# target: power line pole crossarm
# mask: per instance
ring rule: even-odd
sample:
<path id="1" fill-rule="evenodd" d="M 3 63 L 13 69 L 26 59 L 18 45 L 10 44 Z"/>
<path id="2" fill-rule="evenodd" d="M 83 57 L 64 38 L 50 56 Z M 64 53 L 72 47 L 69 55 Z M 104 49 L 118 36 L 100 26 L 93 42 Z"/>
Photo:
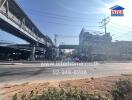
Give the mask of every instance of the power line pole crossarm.
<path id="1" fill-rule="evenodd" d="M 110 21 L 108 16 L 107 18 L 102 19 L 101 24 L 103 25 L 100 27 L 104 27 L 105 33 L 106 35 L 107 31 L 107 25 Z"/>

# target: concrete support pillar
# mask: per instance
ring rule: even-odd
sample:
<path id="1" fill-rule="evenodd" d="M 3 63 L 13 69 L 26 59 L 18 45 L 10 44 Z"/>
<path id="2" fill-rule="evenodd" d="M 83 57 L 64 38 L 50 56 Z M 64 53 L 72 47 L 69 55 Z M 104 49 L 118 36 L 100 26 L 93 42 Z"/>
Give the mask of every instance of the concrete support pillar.
<path id="1" fill-rule="evenodd" d="M 45 56 L 46 60 L 54 60 L 52 59 L 53 57 L 52 52 L 52 48 L 46 48 Z"/>
<path id="2" fill-rule="evenodd" d="M 52 60 L 54 60 L 54 48 L 51 48 L 51 53 L 52 51 L 51 56 L 52 54 Z"/>
<path id="3" fill-rule="evenodd" d="M 30 58 L 32 60 L 30 61 L 35 61 L 35 53 L 36 47 L 37 46 L 33 45 Z"/>
<path id="4" fill-rule="evenodd" d="M 1 9 L 2 1 L 2 0 L 0 0 L 0 7 Z"/>
<path id="5" fill-rule="evenodd" d="M 46 51 L 44 47 L 43 49 L 43 60 L 45 60 L 45 55 Z"/>

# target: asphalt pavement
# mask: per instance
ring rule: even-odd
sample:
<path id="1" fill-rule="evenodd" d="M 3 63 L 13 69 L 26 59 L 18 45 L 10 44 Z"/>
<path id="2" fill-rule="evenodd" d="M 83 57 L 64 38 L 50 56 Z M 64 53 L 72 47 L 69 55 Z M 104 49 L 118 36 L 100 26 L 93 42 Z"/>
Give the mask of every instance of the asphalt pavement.
<path id="1" fill-rule="evenodd" d="M 130 62 L 128 63 L 98 63 L 82 64 L 78 65 L 74 64 L 65 65 L 59 64 L 45 64 L 47 65 L 40 63 L 30 63 L 26 64 L 20 63 L 2 64 L 1 62 L 0 66 L 0 85 L 3 84 L 13 84 L 18 83 L 33 82 L 58 80 L 76 79 L 94 77 L 101 77 L 110 76 L 114 76 L 122 74 L 132 74 L 132 63 Z"/>

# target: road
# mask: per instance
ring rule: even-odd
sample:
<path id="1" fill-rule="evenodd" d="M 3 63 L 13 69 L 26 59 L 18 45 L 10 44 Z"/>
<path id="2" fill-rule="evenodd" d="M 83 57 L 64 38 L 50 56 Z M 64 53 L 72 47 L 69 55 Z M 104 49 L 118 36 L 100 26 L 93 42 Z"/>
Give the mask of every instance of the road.
<path id="1" fill-rule="evenodd" d="M 84 65 L 74 66 L 66 66 L 58 65 L 54 66 L 52 65 L 42 66 L 42 64 L 36 63 L 24 64 L 20 63 L 12 64 L 0 64 L 0 85 L 5 84 L 26 83 L 24 82 L 35 82 L 48 81 L 57 80 L 74 79 L 83 78 L 96 77 L 113 76 L 123 74 L 132 74 L 132 61 L 130 64 L 130 62 L 128 63 L 102 63 L 90 64 L 83 66 Z"/>

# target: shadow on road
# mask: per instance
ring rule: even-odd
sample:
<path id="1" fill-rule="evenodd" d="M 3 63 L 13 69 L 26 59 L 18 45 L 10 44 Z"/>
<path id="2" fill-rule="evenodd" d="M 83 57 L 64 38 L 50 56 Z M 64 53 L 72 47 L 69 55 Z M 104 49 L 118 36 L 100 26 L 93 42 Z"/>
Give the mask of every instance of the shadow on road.
<path id="1" fill-rule="evenodd" d="M 36 67 L 35 68 L 33 67 L 23 67 L 19 68 L 0 68 L 0 82 L 2 82 L 6 80 L 13 80 L 15 76 L 16 79 L 19 79 L 19 77 L 24 77 L 25 78 L 26 77 L 27 78 L 38 75 L 43 73 L 47 74 L 51 72 L 52 72 L 51 68 Z"/>

